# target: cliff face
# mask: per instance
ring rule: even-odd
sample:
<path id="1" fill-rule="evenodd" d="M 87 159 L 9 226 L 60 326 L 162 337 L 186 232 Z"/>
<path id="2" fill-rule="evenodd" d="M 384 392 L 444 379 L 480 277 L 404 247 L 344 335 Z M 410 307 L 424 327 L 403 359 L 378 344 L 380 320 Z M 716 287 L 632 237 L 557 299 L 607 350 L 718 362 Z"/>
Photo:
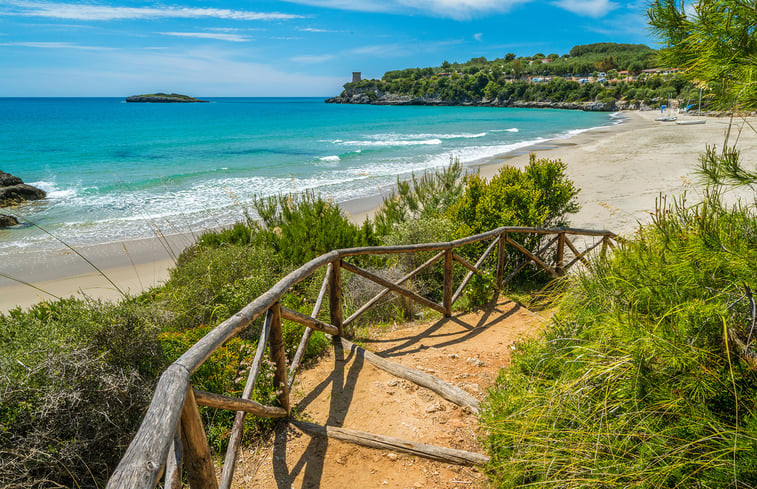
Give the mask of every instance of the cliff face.
<path id="1" fill-rule="evenodd" d="M 436 95 L 415 97 L 408 95 L 385 92 L 375 88 L 362 88 L 360 89 L 346 89 L 340 96 L 329 98 L 324 102 L 329 103 L 387 105 L 414 105 L 437 106 L 472 106 L 495 107 L 540 108 L 548 108 L 593 111 L 611 111 L 619 109 L 615 103 L 605 103 L 597 101 L 587 102 L 561 102 L 543 101 L 501 100 L 497 98 L 492 100 L 484 98 L 479 99 L 445 100 Z"/>

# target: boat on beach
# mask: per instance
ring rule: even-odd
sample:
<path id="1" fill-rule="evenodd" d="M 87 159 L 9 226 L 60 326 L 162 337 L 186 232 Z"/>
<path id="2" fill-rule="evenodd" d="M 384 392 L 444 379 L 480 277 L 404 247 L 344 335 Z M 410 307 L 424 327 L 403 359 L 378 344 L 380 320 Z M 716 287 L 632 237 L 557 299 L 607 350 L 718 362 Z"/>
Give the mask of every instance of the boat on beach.
<path id="1" fill-rule="evenodd" d="M 681 125 L 690 125 L 705 124 L 707 119 L 684 119 L 686 120 L 677 121 L 676 124 Z M 697 115 L 701 115 L 701 105 L 702 91 L 700 88 L 699 100 L 699 104 L 698 108 Z M 688 114 L 690 108 L 694 105 L 692 104 L 686 107 L 685 113 Z"/>

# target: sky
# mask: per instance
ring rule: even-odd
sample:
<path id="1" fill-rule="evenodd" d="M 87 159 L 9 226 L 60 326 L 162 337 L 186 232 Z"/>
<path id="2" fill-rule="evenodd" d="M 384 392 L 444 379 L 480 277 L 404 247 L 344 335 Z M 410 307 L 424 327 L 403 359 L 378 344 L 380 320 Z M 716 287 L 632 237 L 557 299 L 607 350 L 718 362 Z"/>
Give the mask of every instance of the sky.
<path id="1" fill-rule="evenodd" d="M 597 42 L 642 43 L 657 47 L 646 23 L 644 0 L 623 3 L 611 0 L 221 0 L 166 0 L 162 1 L 94 0 L 75 2 L 32 0 L 0 0 L 0 97 L 126 96 L 140 93 L 173 92 L 202 97 L 245 96 L 336 96 L 355 70 L 362 72 L 364 78 L 380 78 L 385 71 L 415 67 L 438 66 L 444 61 L 463 62 L 473 57 L 499 58 L 510 52 L 520 56 L 568 52 L 573 45 Z"/>

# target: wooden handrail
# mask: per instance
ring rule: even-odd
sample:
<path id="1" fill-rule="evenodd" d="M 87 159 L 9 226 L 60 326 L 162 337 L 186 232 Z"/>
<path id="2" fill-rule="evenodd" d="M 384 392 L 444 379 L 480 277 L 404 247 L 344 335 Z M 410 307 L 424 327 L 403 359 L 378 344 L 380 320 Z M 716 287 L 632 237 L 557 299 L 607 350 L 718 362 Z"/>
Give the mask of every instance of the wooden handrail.
<path id="1" fill-rule="evenodd" d="M 192 346 L 162 373 L 142 424 L 107 484 L 106 489 L 154 488 L 160 475 L 165 469 L 170 483 L 175 484 L 180 464 L 179 456 L 166 466 L 168 455 L 178 433 L 182 434 L 184 466 L 191 473 L 188 480 L 211 487 L 216 486 L 215 474 L 210 479 L 205 448 L 194 446 L 202 440 L 197 432 L 196 401 L 188 379 L 224 343 L 241 332 L 265 312 L 268 316 L 262 332 L 256 357 L 242 398 L 237 399 L 203 392 L 201 402 L 238 410 L 221 483 L 221 488 L 228 488 L 231 482 L 245 411 L 261 411 L 277 416 L 289 411 L 289 384 L 313 329 L 343 336 L 343 327 L 389 293 L 399 293 L 450 316 L 453 305 L 474 273 L 479 273 L 484 259 L 497 247 L 496 281 L 499 289 L 529 263 L 535 263 L 555 276 L 560 276 L 576 262 L 587 263 L 585 256 L 600 244 L 614 249 L 610 240 L 618 238 L 613 232 L 571 228 L 553 228 L 501 227 L 484 233 L 448 242 L 390 246 L 363 247 L 335 250 L 321 255 L 288 274 L 267 291 L 217 326 Z M 392 282 L 344 261 L 345 258 L 366 255 L 412 253 L 438 251 L 435 256 L 397 282 Z M 343 317 L 341 268 L 378 282 L 385 289 L 345 321 Z M 279 301 L 292 287 L 306 279 L 319 269 L 328 266 L 319 298 L 311 316 L 280 307 Z M 444 293 L 442 305 L 437 304 L 401 286 L 405 281 L 440 259 L 444 258 Z M 274 376 L 281 408 L 257 405 L 250 400 L 266 343 L 270 345 L 271 359 L 276 367 Z M 307 328 L 288 376 L 285 354 L 281 337 L 281 317 L 305 324 Z M 513 234 L 557 235 L 534 254 L 511 238 Z M 474 266 L 451 250 L 495 238 Z M 508 244 L 527 258 L 505 279 L 504 274 Z M 600 241 L 581 253 L 568 238 L 574 236 L 602 237 Z M 453 268 L 456 262 L 470 271 L 454 293 Z M 558 242 L 554 269 L 547 265 L 541 256 L 554 242 Z M 328 296 L 330 323 L 316 319 L 326 292 Z M 573 252 L 574 259 L 564 265 L 565 245 Z M 186 423 L 190 423 L 192 438 L 188 440 Z M 461 403 L 470 405 L 471 401 L 458 396 Z M 424 378 L 423 382 L 431 385 L 434 381 Z M 185 408 L 185 401 L 192 403 Z"/>

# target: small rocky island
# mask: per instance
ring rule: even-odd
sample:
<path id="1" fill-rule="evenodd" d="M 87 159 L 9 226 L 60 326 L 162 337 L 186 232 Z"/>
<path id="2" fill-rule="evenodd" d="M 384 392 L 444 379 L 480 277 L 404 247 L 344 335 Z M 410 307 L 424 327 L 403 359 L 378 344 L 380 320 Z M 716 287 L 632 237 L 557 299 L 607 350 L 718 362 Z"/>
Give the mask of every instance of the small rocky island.
<path id="1" fill-rule="evenodd" d="M 208 101 L 195 98 L 185 95 L 173 93 L 169 94 L 163 93 L 157 93 L 153 94 L 145 94 L 126 97 L 126 102 L 135 103 L 207 103 Z"/>
<path id="2" fill-rule="evenodd" d="M 42 190 L 37 188 L 23 183 L 22 179 L 11 174 L 6 173 L 0 170 L 0 208 L 19 204 L 27 201 L 38 200 L 45 198 L 47 194 Z M 3 214 L 0 214 L 0 228 L 16 225 L 18 222 L 15 217 Z"/>

